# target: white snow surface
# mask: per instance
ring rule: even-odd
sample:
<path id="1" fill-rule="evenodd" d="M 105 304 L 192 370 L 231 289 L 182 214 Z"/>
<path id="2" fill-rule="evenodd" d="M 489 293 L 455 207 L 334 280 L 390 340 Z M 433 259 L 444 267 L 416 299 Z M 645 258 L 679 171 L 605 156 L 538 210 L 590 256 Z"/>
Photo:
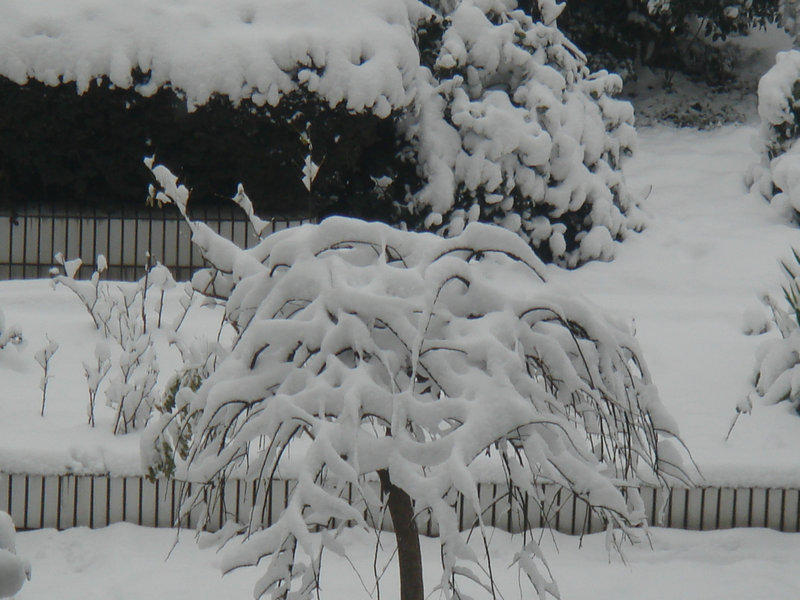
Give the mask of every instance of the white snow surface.
<path id="1" fill-rule="evenodd" d="M 647 229 L 617 246 L 617 258 L 611 263 L 591 263 L 572 272 L 550 267 L 549 280 L 576 290 L 625 320 L 634 320 L 640 344 L 663 402 L 679 424 L 682 436 L 709 483 L 731 485 L 800 486 L 796 460 L 800 452 L 800 419 L 786 402 L 768 406 L 756 403 L 751 414 L 740 417 L 727 443 L 724 439 L 738 404 L 751 392 L 757 349 L 763 342 L 779 336 L 775 328 L 762 335 L 744 335 L 741 324 L 761 307 L 759 298 L 768 292 L 778 296 L 785 279 L 778 264 L 781 258 L 791 262 L 791 245 L 800 246 L 800 233 L 759 196 L 746 192 L 742 174 L 757 156 L 750 144 L 757 128 L 737 126 L 706 132 L 660 128 L 640 130 L 640 149 L 625 171 L 632 188 L 645 192 L 652 186 L 647 205 L 650 217 Z M 81 364 L 92 357 L 98 337 L 90 317 L 75 296 L 62 286 L 53 291 L 47 281 L 11 281 L 0 283 L 0 303 L 8 326 L 18 325 L 26 340 L 22 346 L 9 345 L 0 352 L 0 469 L 43 473 L 74 472 L 109 472 L 120 475 L 140 473 L 139 433 L 114 437 L 109 430 L 114 412 L 99 401 L 96 429 L 86 424 L 87 389 Z M 40 417 L 42 370 L 33 355 L 47 344 L 46 334 L 61 345 L 52 360 L 45 418 Z M 189 312 L 190 331 L 215 337 L 222 311 L 198 307 Z M 179 363 L 177 355 L 162 349 L 159 360 L 166 369 Z M 171 315 L 177 314 L 178 291 L 171 290 Z"/>
<path id="2" fill-rule="evenodd" d="M 800 578 L 795 561 L 800 549 L 800 536 L 761 529 L 741 529 L 713 532 L 694 532 L 652 529 L 653 547 L 645 543 L 625 548 L 626 563 L 606 552 L 604 534 L 589 535 L 581 539 L 552 532 L 533 531 L 536 536 L 543 535 L 542 546 L 563 598 L 574 600 L 616 599 L 623 600 L 707 600 L 711 598 L 793 600 L 800 596 Z M 105 600 L 112 597 L 118 600 L 208 600 L 224 598 L 250 598 L 259 569 L 243 569 L 221 577 L 213 549 L 199 549 L 191 532 L 184 532 L 167 560 L 175 538 L 174 530 L 145 528 L 121 523 L 97 530 L 76 528 L 60 532 L 51 529 L 19 533 L 19 549 L 33 560 L 33 577 L 18 595 L 18 600 Z M 359 530 L 346 530 L 340 538 L 359 574 L 342 558 L 328 552 L 323 562 L 321 600 L 365 600 L 371 597 L 363 588 L 359 575 L 367 587 L 373 587 L 372 566 L 375 536 Z M 520 540 L 504 532 L 490 531 L 494 571 L 500 590 L 508 600 L 520 598 L 517 568 L 510 565 Z M 437 582 L 440 560 L 437 540 L 421 538 L 426 591 L 431 591 Z M 388 600 L 400 598 L 396 563 L 390 564 L 381 585 L 381 598 Z M 382 568 L 395 547 L 392 534 L 384 534 L 377 568 Z"/>
<path id="3" fill-rule="evenodd" d="M 725 438 L 736 408 L 752 388 L 757 348 L 767 339 L 780 337 L 775 328 L 763 335 L 746 336 L 742 330 L 742 321 L 762 306 L 759 299 L 768 293 L 777 296 L 786 280 L 778 260 L 792 261 L 791 246 L 800 247 L 800 232 L 761 197 L 746 190 L 742 176 L 755 157 L 751 142 L 758 136 L 755 126 L 730 126 L 709 132 L 665 127 L 639 130 L 639 150 L 625 170 L 631 188 L 650 192 L 646 208 L 651 213 L 647 230 L 622 244 L 613 263 L 592 263 L 574 272 L 552 272 L 551 279 L 573 286 L 599 304 L 634 319 L 638 338 L 663 401 L 680 425 L 680 432 L 709 484 L 777 486 L 800 485 L 796 459 L 800 446 L 800 419 L 787 402 L 771 406 L 756 404 L 751 415 L 741 416 L 726 443 Z"/>
<path id="4" fill-rule="evenodd" d="M 34 0 L 0 3 L 0 74 L 22 85 L 30 78 L 52 85 L 74 81 L 82 94 L 96 78 L 107 76 L 113 85 L 127 89 L 133 85 L 132 72 L 136 69 L 149 74 L 149 81 L 136 89 L 148 96 L 167 84 L 185 93 L 189 107 L 204 104 L 214 92 L 226 95 L 234 102 L 250 97 L 258 104 L 277 104 L 282 96 L 296 89 L 300 81 L 334 105 L 344 100 L 351 111 L 372 110 L 380 116 L 387 116 L 391 107 L 407 106 L 418 65 L 418 55 L 412 39 L 410 22 L 422 14 L 423 7 L 413 0 L 374 0 L 366 3 L 358 0 L 229 0 L 139 0 L 122 2 L 105 0 Z"/>

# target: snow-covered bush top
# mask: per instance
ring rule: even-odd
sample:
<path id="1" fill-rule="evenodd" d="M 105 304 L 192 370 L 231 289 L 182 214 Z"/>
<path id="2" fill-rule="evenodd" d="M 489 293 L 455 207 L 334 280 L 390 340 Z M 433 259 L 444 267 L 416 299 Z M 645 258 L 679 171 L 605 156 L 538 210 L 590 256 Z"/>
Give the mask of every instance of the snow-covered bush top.
<path id="1" fill-rule="evenodd" d="M 308 531 L 333 519 L 365 524 L 365 513 L 377 517 L 385 503 L 369 485 L 368 474 L 381 472 L 414 499 L 416 511 L 429 511 L 439 526 L 444 568 L 441 583 L 447 597 L 458 597 L 456 577 L 465 574 L 464 563 L 479 562 L 460 536 L 453 495 L 460 492 L 480 515 L 477 486 L 468 467 L 482 453 L 499 456 L 511 486 L 541 500 L 535 482 L 551 482 L 573 491 L 613 527 L 628 529 L 645 519 L 637 488 L 641 478 L 681 476 L 679 455 L 669 440 L 678 431 L 661 404 L 631 332 L 572 294 L 549 289 L 542 264 L 525 242 L 502 228 L 474 223 L 454 238 L 398 231 L 385 225 L 335 217 L 320 223 L 274 233 L 249 251 L 238 250 L 201 223 L 192 223 L 194 239 L 214 268 L 197 274 L 194 288 L 226 297 L 226 315 L 239 331 L 232 352 L 196 391 L 184 387 L 176 394 L 174 411 L 192 416 L 192 434 L 186 459 L 176 458 L 176 476 L 204 483 L 190 499 L 217 515 L 221 480 L 234 474 L 254 479 L 261 485 L 244 543 L 227 545 L 223 568 L 257 564 L 265 556 L 271 561 L 254 594 L 279 597 L 288 589 L 310 598 L 323 548 L 343 552 L 332 536 L 312 537 Z M 261 530 L 261 503 L 288 452 L 303 456 L 286 510 L 266 529 Z M 538 550 L 534 543 L 521 550 L 520 566 L 540 593 L 554 589 L 533 566 Z M 166 413 L 143 441 L 144 458 L 157 458 L 159 432 L 173 418 Z M 517 281 L 515 293 L 505 292 L 503 281 Z"/>
<path id="2" fill-rule="evenodd" d="M 760 163 L 752 168 L 747 177 L 747 183 L 754 190 L 769 200 L 781 210 L 795 215 L 800 212 L 800 149 L 796 142 L 800 137 L 800 53 L 796 49 L 776 54 L 776 64 L 759 80 L 758 93 L 758 109 L 761 122 L 759 136 Z"/>
<path id="3" fill-rule="evenodd" d="M 51 85 L 75 81 L 81 93 L 98 77 L 107 77 L 116 87 L 129 88 L 134 85 L 133 72 L 146 73 L 146 82 L 136 87 L 141 94 L 150 95 L 163 86 L 172 86 L 184 92 L 190 106 L 206 103 L 214 92 L 225 95 L 235 102 L 248 97 L 258 104 L 275 104 L 302 83 L 334 105 L 344 100 L 353 111 L 371 110 L 385 117 L 391 108 L 409 104 L 419 58 L 410 32 L 425 8 L 413 0 L 322 0 L 299 2 L 291 0 L 187 0 L 129 0 L 122 2 L 107 0 L 32 0 L 0 4 L 0 74 L 23 85 L 30 77 Z"/>

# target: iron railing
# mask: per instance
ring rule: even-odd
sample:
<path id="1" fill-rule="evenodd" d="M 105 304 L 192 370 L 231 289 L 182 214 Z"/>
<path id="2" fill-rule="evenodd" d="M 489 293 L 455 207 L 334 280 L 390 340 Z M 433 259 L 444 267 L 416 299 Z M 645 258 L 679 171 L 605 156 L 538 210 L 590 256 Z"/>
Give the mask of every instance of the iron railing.
<path id="1" fill-rule="evenodd" d="M 36 206 L 25 208 L 14 214 L 0 212 L 0 280 L 46 278 L 55 264 L 54 255 L 60 251 L 66 259 L 82 258 L 83 265 L 75 277 L 88 278 L 95 267 L 97 254 L 104 254 L 108 264 L 107 279 L 128 281 L 137 280 L 143 275 L 148 252 L 152 263 L 158 261 L 167 266 L 177 280 L 188 280 L 195 269 L 203 266 L 202 256 L 191 242 L 190 229 L 174 207 L 125 209 L 107 212 L 91 208 L 66 210 L 53 206 Z M 192 218 L 206 222 L 210 227 L 242 247 L 252 246 L 258 239 L 243 213 L 237 207 L 222 204 L 218 207 L 197 207 L 192 210 Z M 306 222 L 302 217 L 277 216 L 270 219 L 273 232 Z"/>

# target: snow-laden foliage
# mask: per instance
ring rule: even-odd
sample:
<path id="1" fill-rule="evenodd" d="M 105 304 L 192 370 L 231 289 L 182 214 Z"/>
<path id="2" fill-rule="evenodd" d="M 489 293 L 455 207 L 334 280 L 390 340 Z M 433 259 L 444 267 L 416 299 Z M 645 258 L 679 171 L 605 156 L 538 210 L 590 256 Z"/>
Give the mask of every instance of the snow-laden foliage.
<path id="1" fill-rule="evenodd" d="M 192 222 L 193 240 L 213 267 L 195 274 L 194 288 L 226 300 L 226 316 L 238 332 L 232 351 L 199 386 L 183 385 L 174 396 L 174 411 L 192 420 L 186 451 L 174 456 L 177 477 L 198 483 L 183 509 L 202 509 L 214 516 L 224 504 L 224 481 L 232 477 L 251 479 L 258 490 L 252 514 L 244 524 L 230 523 L 218 536 L 225 543 L 244 526 L 246 538 L 226 546 L 221 563 L 225 571 L 269 559 L 264 576 L 256 585 L 255 596 L 307 598 L 318 583 L 322 551 L 344 552 L 334 533 L 312 537 L 315 527 L 351 521 L 362 526 L 379 521 L 387 500 L 373 489 L 374 475 L 411 496 L 416 513 L 429 513 L 439 528 L 442 551 L 441 587 L 446 598 L 459 597 L 460 578 L 479 579 L 491 590 L 489 557 L 475 556 L 460 533 L 453 502 L 460 493 L 478 516 L 475 526 L 484 534 L 476 482 L 469 468 L 478 457 L 489 454 L 506 473 L 510 494 L 519 489 L 543 503 L 535 484 L 548 482 L 571 491 L 610 526 L 628 533 L 645 519 L 638 487 L 643 477 L 663 482 L 683 475 L 675 424 L 661 403 L 631 331 L 572 294 L 552 289 L 545 281 L 544 265 L 521 239 L 501 228 L 473 222 L 453 238 L 399 231 L 385 225 L 333 217 L 320 223 L 274 233 L 249 250 L 239 249 L 200 222 Z M 266 529 L 261 526 L 269 491 L 289 454 L 300 458 L 286 509 Z M 558 591 L 534 542 L 520 549 L 518 565 L 541 596 Z M 160 432 L 173 416 L 168 413 L 150 425 L 142 443 L 145 458 L 161 451 Z M 517 282 L 515 293 L 505 291 L 509 279 Z"/>
<path id="2" fill-rule="evenodd" d="M 563 30 L 589 55 L 593 64 L 601 64 L 605 67 L 627 71 L 631 79 L 643 74 L 639 68 L 643 65 L 700 76 L 706 81 L 717 83 L 729 81 L 735 67 L 729 48 L 719 42 L 730 36 L 740 36 L 771 23 L 782 21 L 787 28 L 792 27 L 786 18 L 781 19 L 794 0 L 576 0 L 569 2 L 562 19 Z"/>
<path id="3" fill-rule="evenodd" d="M 800 413 L 800 256 L 795 250 L 794 261 L 781 261 L 788 280 L 783 289 L 784 304 L 768 296 L 763 300 L 771 310 L 776 327 L 780 334 L 780 338 L 770 340 L 761 345 L 757 353 L 753 392 L 738 405 L 736 413 L 749 413 L 756 399 L 765 404 L 773 404 L 783 401 L 790 401 L 797 412 Z"/>
<path id="4" fill-rule="evenodd" d="M 94 357 L 83 365 L 88 391 L 87 419 L 90 425 L 95 426 L 95 409 L 101 386 L 108 406 L 114 410 L 113 432 L 119 435 L 143 428 L 161 399 L 157 386 L 160 371 L 153 332 L 161 329 L 165 293 L 177 285 L 168 269 L 159 263 L 151 264 L 149 254 L 144 276 L 135 284 L 122 284 L 103 281 L 102 276 L 108 268 L 104 255 L 97 256 L 97 267 L 88 281 L 75 278 L 81 266 L 81 259 L 66 260 L 60 252 L 55 257 L 63 272 L 54 269 L 53 285 L 63 285 L 72 291 L 82 302 L 97 328 L 106 338 L 97 345 Z M 182 347 L 186 342 L 177 334 L 190 306 L 193 293 L 190 289 L 181 301 L 182 315 L 175 324 L 164 323 L 169 342 Z M 47 376 L 47 357 L 43 354 L 39 364 L 44 368 L 42 413 L 43 415 Z"/>
<path id="5" fill-rule="evenodd" d="M 149 97 L 165 86 L 181 92 L 191 108 L 221 95 L 268 120 L 282 113 L 272 111 L 285 103 L 307 154 L 285 157 L 279 165 L 300 164 L 310 211 L 392 220 L 401 227 L 457 235 L 469 221 L 493 222 L 517 233 L 545 260 L 572 267 L 592 259 L 611 259 L 614 241 L 642 225 L 641 214 L 621 175 L 620 160 L 635 146 L 632 105 L 613 98 L 621 90 L 621 78 L 603 71 L 591 73 L 581 52 L 558 29 L 557 18 L 565 6 L 552 0 L 539 0 L 537 22 L 510 0 L 419 1 L 415 0 L 318 0 L 288 4 L 274 0 L 258 4 L 193 0 L 163 10 L 155 0 L 132 0 L 122 7 L 94 0 L 65 3 L 34 0 L 13 10 L 0 4 L 0 39 L 7 40 L 0 62 L 0 75 L 22 84 L 33 78 L 53 86 L 75 81 L 79 93 L 92 93 L 92 82 L 99 79 Z M 307 99 L 315 106 L 344 107 L 352 114 L 367 113 L 391 122 L 395 137 L 366 159 L 358 201 L 342 200 L 338 179 L 349 177 L 340 164 L 338 142 L 315 144 L 314 135 L 325 137 L 325 110 L 309 112 L 307 123 L 293 121 L 292 101 Z"/>
<path id="6" fill-rule="evenodd" d="M 424 98 L 422 117 L 411 125 L 428 185 L 416 197 L 410 212 L 424 219 L 424 227 L 455 236 L 471 221 L 492 222 L 517 233 L 531 245 L 542 259 L 571 267 L 593 259 L 610 259 L 613 255 L 613 241 L 623 238 L 629 229 L 643 226 L 637 202 L 627 188 L 620 170 L 621 158 L 632 150 L 636 141 L 631 104 L 613 98 L 623 88 L 620 77 L 603 71 L 590 73 L 584 55 L 558 30 L 555 19 L 565 6 L 548 0 L 539 2 L 544 21 L 536 22 L 509 2 L 464 0 L 445 16 L 444 30 L 435 64 L 433 98 Z"/>
<path id="7" fill-rule="evenodd" d="M 796 218 L 800 210 L 800 145 L 796 144 L 800 136 L 800 51 L 792 50 L 776 54 L 776 64 L 759 80 L 758 93 L 758 109 L 761 122 L 759 135 L 760 163 L 752 167 L 746 177 L 747 183 L 752 189 L 770 201 L 780 210 Z"/>

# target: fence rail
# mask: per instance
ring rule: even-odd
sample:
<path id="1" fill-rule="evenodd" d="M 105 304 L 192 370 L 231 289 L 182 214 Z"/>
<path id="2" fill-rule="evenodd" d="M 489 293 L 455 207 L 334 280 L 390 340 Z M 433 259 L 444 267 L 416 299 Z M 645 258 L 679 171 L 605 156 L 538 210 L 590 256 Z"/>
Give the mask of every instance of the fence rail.
<path id="1" fill-rule="evenodd" d="M 98 254 L 105 255 L 109 266 L 107 277 L 114 280 L 136 280 L 142 276 L 147 253 L 169 268 L 175 278 L 181 280 L 188 279 L 195 269 L 203 266 L 203 259 L 191 242 L 190 229 L 173 207 L 118 210 L 110 213 L 93 209 L 65 210 L 52 206 L 38 206 L 23 209 L 16 214 L 0 213 L 0 279 L 23 279 L 47 277 L 54 264 L 54 254 L 60 252 L 68 259 L 81 258 L 84 265 L 76 276 L 85 279 L 91 274 Z M 192 212 L 192 218 L 205 221 L 212 229 L 243 247 L 252 245 L 259 240 L 242 212 L 234 206 L 223 205 L 219 207 L 197 207 Z M 301 224 L 303 218 L 278 216 L 270 220 L 273 231 Z"/>
<path id="2" fill-rule="evenodd" d="M 127 522 L 150 527 L 196 527 L 199 515 L 196 511 L 180 517 L 181 482 L 164 480 L 150 481 L 141 477 L 115 477 L 104 475 L 73 475 L 49 476 L 0 473 L 0 509 L 10 513 L 19 529 L 88 527 L 95 528 L 118 522 Z M 694 530 L 712 530 L 739 527 L 765 527 L 786 532 L 800 532 L 800 490 L 773 488 L 728 488 L 706 487 L 664 490 L 645 486 L 642 493 L 649 522 L 667 527 Z M 584 502 L 568 492 L 551 487 L 543 488 L 544 512 L 532 497 L 524 496 L 521 505 L 510 502 L 502 484 L 480 483 L 478 489 L 485 523 L 512 532 L 518 532 L 525 528 L 547 526 L 566 534 L 594 533 L 602 530 L 602 522 L 587 509 Z M 226 484 L 223 503 L 207 527 L 217 529 L 229 519 L 243 522 L 250 519 L 257 491 L 255 482 L 231 479 Z M 275 480 L 257 521 L 269 526 L 285 506 L 293 485 L 290 480 Z M 469 505 L 461 497 L 456 504 L 460 528 L 466 529 L 472 526 L 476 517 Z M 437 525 L 421 514 L 418 521 L 421 532 L 430 535 L 438 535 Z M 387 516 L 382 528 L 392 529 Z"/>

